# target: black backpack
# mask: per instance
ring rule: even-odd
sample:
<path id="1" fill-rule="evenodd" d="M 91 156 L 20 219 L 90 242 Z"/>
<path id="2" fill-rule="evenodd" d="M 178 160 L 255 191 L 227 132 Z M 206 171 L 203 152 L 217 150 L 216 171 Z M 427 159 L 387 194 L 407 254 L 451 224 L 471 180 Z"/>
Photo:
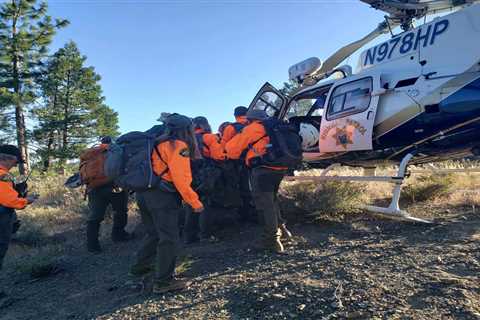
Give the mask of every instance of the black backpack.
<path id="1" fill-rule="evenodd" d="M 237 122 L 233 123 L 230 124 L 234 127 L 234 128 L 237 134 L 241 133 L 245 127 L 245 125 L 241 123 Z"/>
<path id="2" fill-rule="evenodd" d="M 193 179 L 192 184 L 192 188 L 197 192 L 203 197 L 210 195 L 216 191 L 216 187 L 218 186 L 218 182 L 222 175 L 222 168 L 211 159 L 196 159 L 191 162 L 192 177 Z"/>
<path id="3" fill-rule="evenodd" d="M 130 132 L 119 137 L 116 142 L 110 145 L 106 157 L 104 165 L 104 172 L 107 177 L 114 181 L 115 185 L 128 190 L 135 191 L 144 191 L 158 186 L 162 179 L 154 173 L 151 161 L 151 156 L 157 145 L 157 136 L 153 134 L 149 134 L 144 132 Z"/>
<path id="4" fill-rule="evenodd" d="M 297 128 L 293 125 L 275 118 L 270 118 L 262 122 L 266 130 L 266 134 L 270 139 L 270 143 L 267 147 L 267 153 L 259 158 L 260 162 L 254 159 L 254 164 L 271 166 L 278 167 L 286 167 L 290 169 L 294 169 L 301 165 L 303 157 L 302 144 L 302 139 L 298 132 Z"/>

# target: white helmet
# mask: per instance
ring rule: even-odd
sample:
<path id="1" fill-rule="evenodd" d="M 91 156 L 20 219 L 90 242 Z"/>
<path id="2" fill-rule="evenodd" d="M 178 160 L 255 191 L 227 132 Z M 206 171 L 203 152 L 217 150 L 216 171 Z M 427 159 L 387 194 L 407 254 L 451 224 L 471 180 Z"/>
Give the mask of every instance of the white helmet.
<path id="1" fill-rule="evenodd" d="M 300 131 L 299 133 L 302 138 L 302 146 L 303 150 L 307 150 L 312 148 L 318 146 L 319 138 L 319 130 L 313 125 L 309 123 L 301 123 L 300 126 Z"/>

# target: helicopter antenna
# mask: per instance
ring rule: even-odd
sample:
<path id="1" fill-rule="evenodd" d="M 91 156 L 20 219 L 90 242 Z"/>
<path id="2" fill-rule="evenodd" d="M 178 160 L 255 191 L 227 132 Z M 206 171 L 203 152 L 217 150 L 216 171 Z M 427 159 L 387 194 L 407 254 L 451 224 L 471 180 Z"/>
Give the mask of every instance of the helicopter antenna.
<path id="1" fill-rule="evenodd" d="M 391 27 L 390 20 L 389 22 L 389 17 L 387 16 L 383 17 L 385 18 L 385 21 L 388 27 L 390 33 L 393 38 L 395 36 Z"/>

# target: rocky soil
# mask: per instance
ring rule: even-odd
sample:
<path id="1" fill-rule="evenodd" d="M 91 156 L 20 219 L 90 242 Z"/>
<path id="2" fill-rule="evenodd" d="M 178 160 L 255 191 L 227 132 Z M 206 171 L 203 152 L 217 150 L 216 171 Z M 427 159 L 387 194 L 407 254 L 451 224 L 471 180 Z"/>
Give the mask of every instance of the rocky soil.
<path id="1" fill-rule="evenodd" d="M 35 279 L 25 274 L 19 274 L 9 264 L 0 276 L 1 284 L 8 289 L 9 297 L 0 301 L 0 320 L 43 319 L 286 319 L 480 319 L 480 214 L 469 208 L 441 209 L 432 214 L 432 207 L 419 207 L 415 209 L 418 216 L 428 216 L 435 219 L 436 224 L 426 225 L 392 221 L 366 215 L 358 215 L 338 221 L 329 219 L 313 224 L 297 224 L 290 227 L 297 237 L 289 246 L 285 255 L 273 255 L 252 249 L 253 240 L 261 233 L 257 226 L 244 226 L 222 230 L 219 243 L 203 243 L 186 247 L 183 253 L 187 262 L 181 276 L 190 278 L 193 282 L 190 288 L 182 292 L 157 296 L 148 292 L 148 285 L 142 289 L 127 273 L 140 240 L 124 244 L 114 244 L 107 238 L 103 239 L 105 251 L 102 255 L 86 255 L 81 240 L 71 246 L 60 260 L 58 270 L 48 277 Z"/>

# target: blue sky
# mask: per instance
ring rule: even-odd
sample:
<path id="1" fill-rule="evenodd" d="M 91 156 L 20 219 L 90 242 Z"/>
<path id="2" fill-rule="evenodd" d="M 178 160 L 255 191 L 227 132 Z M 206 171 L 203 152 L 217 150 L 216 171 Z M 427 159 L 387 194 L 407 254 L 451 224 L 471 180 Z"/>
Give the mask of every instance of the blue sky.
<path id="1" fill-rule="evenodd" d="M 232 120 L 233 107 L 240 105 L 248 105 L 260 86 L 267 80 L 278 87 L 288 78 L 288 69 L 291 65 L 311 56 L 318 56 L 323 60 L 340 47 L 363 36 L 373 30 L 383 18 L 383 14 L 356 0 L 314 1 L 301 0 L 291 1 L 250 0 L 236 1 L 201 1 L 121 0 L 115 1 L 93 0 L 50 0 L 49 11 L 52 16 L 70 19 L 70 26 L 60 31 L 54 40 L 53 49 L 63 46 L 66 41 L 73 40 L 77 43 L 82 53 L 88 56 L 87 64 L 94 66 L 102 78 L 101 82 L 107 104 L 119 112 L 121 131 L 144 130 L 154 125 L 161 112 L 177 112 L 191 116 L 203 115 L 210 119 L 212 125 L 215 129 L 221 122 Z"/>

